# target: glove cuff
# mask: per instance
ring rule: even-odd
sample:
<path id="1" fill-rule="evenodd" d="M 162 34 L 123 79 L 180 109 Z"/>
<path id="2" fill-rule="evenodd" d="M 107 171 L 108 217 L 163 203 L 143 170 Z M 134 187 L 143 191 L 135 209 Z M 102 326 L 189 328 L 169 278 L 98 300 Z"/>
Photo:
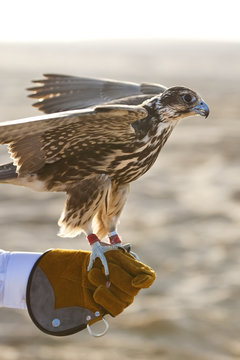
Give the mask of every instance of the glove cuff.
<path id="1" fill-rule="evenodd" d="M 101 319 L 102 311 L 95 311 L 99 308 L 90 304 L 92 306 L 84 305 L 80 306 L 76 304 L 75 305 L 64 303 L 64 300 L 68 299 L 68 297 L 64 299 L 63 292 L 67 293 L 69 289 L 65 285 L 70 284 L 79 297 L 78 286 L 74 280 L 75 277 L 80 282 L 83 277 L 79 278 L 79 274 L 72 276 L 72 281 L 68 280 L 61 282 L 61 276 L 65 268 L 66 264 L 62 263 L 61 268 L 61 272 L 58 266 L 58 261 L 52 262 L 50 260 L 58 260 L 59 255 L 60 255 L 58 250 L 49 250 L 42 255 L 35 264 L 29 277 L 26 296 L 28 313 L 35 325 L 42 331 L 50 335 L 61 336 L 69 335 L 77 332 L 85 328 L 88 324 Z M 49 278 L 49 272 L 54 277 L 58 272 L 59 278 L 57 281 L 57 286 L 53 286 L 52 281 L 54 280 Z M 88 258 L 86 252 L 83 252 L 83 256 L 84 264 L 78 263 L 78 267 L 81 268 L 81 264 L 85 269 Z M 61 256 L 62 260 L 67 259 L 68 251 L 67 249 L 65 256 Z M 81 294 L 82 305 L 84 303 L 83 294 Z M 57 306 L 60 302 L 63 306 Z M 58 256 L 54 256 L 55 251 Z M 82 252 L 74 252 L 77 253 L 82 253 Z"/>

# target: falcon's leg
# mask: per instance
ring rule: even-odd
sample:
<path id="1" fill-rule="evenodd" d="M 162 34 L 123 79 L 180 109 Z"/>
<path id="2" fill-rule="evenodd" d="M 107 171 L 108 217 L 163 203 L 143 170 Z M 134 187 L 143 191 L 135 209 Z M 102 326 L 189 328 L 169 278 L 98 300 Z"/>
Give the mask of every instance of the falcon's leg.
<path id="1" fill-rule="evenodd" d="M 70 186 L 67 191 L 67 197 L 64 210 L 59 221 L 60 231 L 59 235 L 64 237 L 68 236 L 73 237 L 80 234 L 83 230 L 86 234 L 89 242 L 92 248 L 92 252 L 88 269 L 90 270 L 96 257 L 99 257 L 104 266 L 106 275 L 109 274 L 107 263 L 104 253 L 116 247 L 102 243 L 97 235 L 93 233 L 92 222 L 94 217 L 99 210 L 100 209 L 108 204 L 109 194 L 111 187 L 111 181 L 107 175 L 90 175 L 78 183 L 78 185 Z"/>
<path id="2" fill-rule="evenodd" d="M 117 230 L 117 226 L 120 215 L 124 206 L 126 202 L 129 189 L 129 184 L 122 184 L 112 183 L 111 192 L 110 190 L 109 197 L 108 206 L 102 205 L 96 216 L 95 221 L 96 232 L 101 238 L 108 235 L 111 245 L 120 245 L 121 241 L 118 235 Z"/>
<path id="3" fill-rule="evenodd" d="M 104 243 L 101 242 L 98 237 L 94 234 L 89 234 L 87 237 L 90 244 L 92 248 L 92 251 L 88 267 L 88 271 L 91 270 L 92 267 L 94 262 L 97 257 L 100 258 L 101 261 L 103 265 L 105 271 L 105 275 L 109 276 L 109 270 L 106 258 L 105 257 L 104 253 L 110 250 L 114 250 L 117 249 L 118 246 L 116 245 L 112 245 Z"/>

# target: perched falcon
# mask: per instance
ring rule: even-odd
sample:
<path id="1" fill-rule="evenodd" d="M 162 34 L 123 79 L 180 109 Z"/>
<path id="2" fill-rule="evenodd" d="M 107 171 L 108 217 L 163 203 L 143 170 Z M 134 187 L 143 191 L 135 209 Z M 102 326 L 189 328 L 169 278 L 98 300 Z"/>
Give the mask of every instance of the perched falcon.
<path id="1" fill-rule="evenodd" d="M 30 187 L 38 191 L 59 191 L 67 193 L 66 203 L 59 221 L 60 231 L 59 235 L 65 237 L 73 237 L 84 231 L 93 249 L 89 269 L 95 258 L 99 257 L 103 263 L 107 276 L 108 268 L 104 254 L 112 246 L 118 246 L 121 242 L 116 230 L 119 217 L 127 198 L 130 183 L 138 178 L 150 169 L 179 119 L 198 114 L 207 117 L 209 113 L 209 108 L 196 92 L 190 89 L 178 86 L 169 88 L 154 84 L 139 84 L 50 74 L 36 82 L 38 86 L 30 88 L 32 97 L 38 100 L 34 105 L 47 114 L 41 116 L 0 123 L 0 143 L 8 146 L 13 162 L 0 166 L 0 182 Z M 109 236 L 109 244 L 100 241 L 107 235 Z"/>

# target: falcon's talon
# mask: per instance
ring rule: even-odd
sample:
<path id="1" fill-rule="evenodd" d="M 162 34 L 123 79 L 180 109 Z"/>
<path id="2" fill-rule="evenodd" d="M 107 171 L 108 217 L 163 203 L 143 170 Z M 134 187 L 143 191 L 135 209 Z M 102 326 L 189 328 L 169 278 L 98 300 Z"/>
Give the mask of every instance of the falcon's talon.
<path id="1" fill-rule="evenodd" d="M 140 259 L 138 255 L 134 252 L 133 251 L 129 251 L 129 252 L 136 260 L 140 261 Z"/>
<path id="2" fill-rule="evenodd" d="M 118 249 L 119 248 L 124 250 L 125 252 L 126 250 L 123 245 L 122 243 L 118 243 L 113 245 L 111 245 L 117 248 Z"/>
<path id="3" fill-rule="evenodd" d="M 140 259 L 138 255 L 129 248 L 129 246 L 127 246 L 127 247 L 122 244 L 123 243 L 119 243 L 115 245 L 117 246 L 117 248 L 124 250 L 126 252 L 127 252 L 133 256 L 136 260 L 140 261 Z M 128 243 L 127 245 L 129 245 Z"/>
<path id="4" fill-rule="evenodd" d="M 87 270 L 89 271 L 92 269 L 95 259 L 98 258 L 100 259 L 103 265 L 105 271 L 105 275 L 108 276 L 109 274 L 109 270 L 106 258 L 104 254 L 106 252 L 111 250 L 115 250 L 120 246 L 116 245 L 102 246 L 99 241 L 97 242 L 96 242 L 91 245 L 92 249 L 92 253 L 91 254 L 89 263 L 88 268 Z"/>

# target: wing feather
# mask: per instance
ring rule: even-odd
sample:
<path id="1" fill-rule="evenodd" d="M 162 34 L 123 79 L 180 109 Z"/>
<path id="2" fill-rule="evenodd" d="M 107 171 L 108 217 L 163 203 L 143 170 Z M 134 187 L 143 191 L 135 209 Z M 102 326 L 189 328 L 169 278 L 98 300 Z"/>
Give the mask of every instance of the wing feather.
<path id="1" fill-rule="evenodd" d="M 102 79 L 89 78 L 52 74 L 45 74 L 45 79 L 32 81 L 40 85 L 27 89 L 33 92 L 28 96 L 39 100 L 32 105 L 46 113 L 52 113 L 62 111 L 85 108 L 100 104 L 108 103 L 114 100 L 128 98 L 127 103 L 130 104 L 129 97 L 133 100 L 132 104 L 136 104 L 136 101 L 132 98 L 141 95 L 154 95 L 162 93 L 166 89 L 163 85 L 145 83 L 141 84 L 130 82 L 125 82 Z"/>
<path id="2" fill-rule="evenodd" d="M 16 166 L 18 174 L 23 175 L 33 173 L 40 169 L 47 163 L 53 163 L 67 156 L 64 152 L 74 153 L 74 146 L 78 147 L 85 143 L 100 145 L 103 143 L 114 143 L 135 137 L 135 130 L 130 124 L 145 117 L 148 115 L 147 110 L 139 106 L 111 105 L 107 105 L 97 107 L 93 109 L 81 110 L 60 113 L 19 120 L 0 123 L 0 144 L 8 144 L 9 150 Z"/>
<path id="3" fill-rule="evenodd" d="M 44 166 L 46 159 L 44 152 L 41 147 L 42 147 L 42 143 L 41 138 L 38 134 L 34 136 L 26 136 L 16 141 L 11 142 L 8 146 L 9 151 L 13 160 L 13 164 L 17 167 L 16 172 L 22 174 L 29 173 L 33 173 L 35 172 Z"/>
<path id="4" fill-rule="evenodd" d="M 81 132 L 81 136 L 88 135 L 95 129 L 101 130 L 107 135 L 112 133 L 116 134 L 118 130 L 129 132 L 130 128 L 130 124 L 136 121 L 144 118 L 148 115 L 147 110 L 139 106 L 113 105 L 106 105 L 89 109 L 69 111 L 23 119 L 4 122 L 0 123 L 0 144 L 7 144 L 22 137 L 44 133 L 44 132 L 61 127 L 66 127 L 72 124 L 78 124 L 78 127 Z"/>

